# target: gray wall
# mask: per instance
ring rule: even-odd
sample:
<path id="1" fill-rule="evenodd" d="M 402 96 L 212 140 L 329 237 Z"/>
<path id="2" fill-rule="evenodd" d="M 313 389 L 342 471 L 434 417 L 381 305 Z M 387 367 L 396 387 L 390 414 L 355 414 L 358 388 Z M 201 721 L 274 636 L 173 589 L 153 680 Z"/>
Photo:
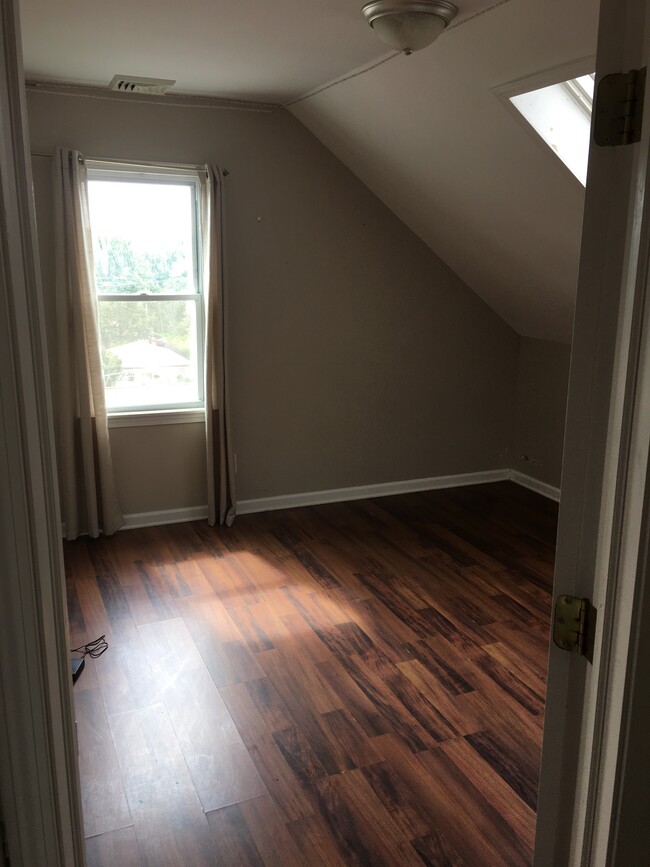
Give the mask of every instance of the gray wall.
<path id="1" fill-rule="evenodd" d="M 521 337 L 516 392 L 515 418 L 510 467 L 557 488 L 560 484 L 570 356 L 571 347 L 566 344 Z"/>
<path id="2" fill-rule="evenodd" d="M 286 110 L 264 113 L 166 105 L 29 92 L 28 100 L 32 150 L 50 152 L 57 145 L 76 147 L 88 156 L 190 163 L 212 161 L 229 170 L 225 192 L 233 437 L 238 459 L 238 495 L 243 499 L 506 467 L 513 420 L 518 337 Z M 118 488 L 126 513 L 205 504 L 200 424 L 130 428 L 111 431 Z M 50 160 L 36 156 L 33 161 L 46 304 L 51 314 L 56 303 L 52 286 Z"/>

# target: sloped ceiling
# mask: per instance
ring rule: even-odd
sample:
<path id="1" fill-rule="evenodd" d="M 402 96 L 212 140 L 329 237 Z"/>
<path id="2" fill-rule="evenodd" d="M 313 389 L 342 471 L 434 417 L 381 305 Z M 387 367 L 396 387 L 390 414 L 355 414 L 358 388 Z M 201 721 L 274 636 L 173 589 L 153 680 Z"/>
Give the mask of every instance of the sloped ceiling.
<path id="1" fill-rule="evenodd" d="M 461 12 L 451 28 L 431 47 L 408 57 L 398 56 L 373 69 L 290 106 L 290 110 L 519 334 L 566 342 L 570 340 L 584 192 L 572 175 L 501 103 L 490 88 L 595 54 L 598 0 L 456 0 Z M 328 82 L 386 56 L 385 49 L 360 16 L 361 0 L 215 0 L 207 5 L 203 0 L 141 0 L 136 4 L 122 0 L 62 0 L 48 5 L 39 0 L 21 0 L 25 73 L 28 79 L 105 85 L 115 73 L 177 79 L 176 91 L 268 101 L 281 105 Z"/>
<path id="2" fill-rule="evenodd" d="M 490 88 L 595 54 L 598 6 L 596 0 L 574 0 L 570 3 L 545 0 L 513 0 L 444 34 L 433 46 L 409 57 L 399 57 L 294 105 L 290 110 L 504 319 L 521 335 L 564 342 L 570 342 L 585 190 L 557 158 L 494 95 Z"/>

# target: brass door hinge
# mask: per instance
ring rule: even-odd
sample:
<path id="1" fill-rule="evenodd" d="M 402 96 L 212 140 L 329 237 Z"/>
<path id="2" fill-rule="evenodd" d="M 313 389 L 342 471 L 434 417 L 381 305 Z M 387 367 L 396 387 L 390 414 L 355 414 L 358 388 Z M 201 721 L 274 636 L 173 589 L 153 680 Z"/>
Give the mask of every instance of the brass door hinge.
<path id="1" fill-rule="evenodd" d="M 594 636 L 595 630 L 596 610 L 591 604 L 589 599 L 560 594 L 556 601 L 553 628 L 553 641 L 559 648 L 585 656 L 589 662 L 593 662 Z"/>
<path id="2" fill-rule="evenodd" d="M 638 70 L 631 70 L 626 73 L 617 73 L 604 76 L 598 85 L 594 108 L 593 136 L 596 144 L 600 146 L 619 146 L 638 142 L 641 137 L 646 74 L 646 67 Z"/>

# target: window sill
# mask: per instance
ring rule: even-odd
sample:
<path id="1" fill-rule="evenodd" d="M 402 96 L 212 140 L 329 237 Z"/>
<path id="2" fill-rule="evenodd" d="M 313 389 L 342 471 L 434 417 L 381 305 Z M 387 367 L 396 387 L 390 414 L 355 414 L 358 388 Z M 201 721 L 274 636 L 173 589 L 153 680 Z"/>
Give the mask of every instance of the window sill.
<path id="1" fill-rule="evenodd" d="M 146 426 L 156 426 L 172 424 L 201 423 L 205 422 L 205 412 L 202 407 L 182 410 L 161 410 L 133 412 L 122 412 L 108 415 L 108 429 L 116 428 Z"/>

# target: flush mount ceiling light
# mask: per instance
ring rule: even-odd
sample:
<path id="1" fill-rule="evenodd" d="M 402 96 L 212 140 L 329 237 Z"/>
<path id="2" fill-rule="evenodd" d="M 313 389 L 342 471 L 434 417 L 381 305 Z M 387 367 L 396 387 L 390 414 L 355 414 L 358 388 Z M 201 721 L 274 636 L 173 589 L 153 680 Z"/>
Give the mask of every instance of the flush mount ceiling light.
<path id="1" fill-rule="evenodd" d="M 363 15 L 382 41 L 394 48 L 408 55 L 429 45 L 441 34 L 458 12 L 456 6 L 445 0 L 418 0 L 414 2 L 407 0 L 378 0 L 378 2 L 368 2 L 362 8 Z"/>

